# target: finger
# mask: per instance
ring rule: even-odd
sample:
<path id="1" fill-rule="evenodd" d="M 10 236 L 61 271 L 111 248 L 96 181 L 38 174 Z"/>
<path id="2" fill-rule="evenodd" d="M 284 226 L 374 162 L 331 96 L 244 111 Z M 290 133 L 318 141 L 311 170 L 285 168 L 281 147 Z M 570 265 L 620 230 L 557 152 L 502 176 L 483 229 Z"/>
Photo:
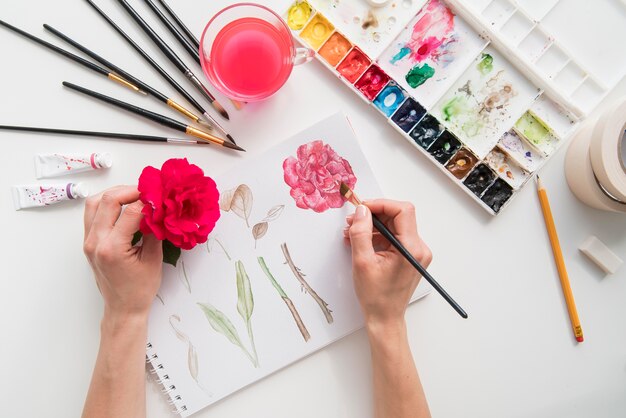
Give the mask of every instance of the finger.
<path id="1" fill-rule="evenodd" d="M 365 205 L 359 205 L 356 210 L 352 225 L 349 229 L 349 235 L 352 248 L 353 262 L 358 263 L 367 263 L 374 255 L 374 251 L 372 241 L 373 230 L 372 217 L 370 210 Z"/>
<path id="2" fill-rule="evenodd" d="M 144 205 L 141 201 L 137 201 L 125 207 L 121 215 L 113 227 L 112 236 L 115 239 L 124 244 L 130 244 L 133 236 L 139 229 L 140 223 L 143 217 L 142 210 Z"/>
<path id="3" fill-rule="evenodd" d="M 396 234 L 400 237 L 414 241 L 418 240 L 417 231 L 417 227 L 415 211 L 415 207 L 410 202 L 401 202 L 383 199 L 367 201 L 366 206 L 371 210 L 373 214 L 387 216 L 391 218 L 391 223 Z M 403 242 L 406 246 L 408 243 Z"/>
<path id="4" fill-rule="evenodd" d="M 141 256 L 143 260 L 149 263 L 162 263 L 163 258 L 162 251 L 162 242 L 156 238 L 153 234 L 143 236 L 143 243 L 141 249 Z"/>
<path id="5" fill-rule="evenodd" d="M 109 235 L 120 215 L 123 205 L 129 204 L 138 200 L 139 196 L 139 192 L 136 186 L 124 186 L 116 189 L 111 189 L 104 192 L 99 202 L 98 208 L 90 231 L 90 235 L 94 235 L 97 241 Z"/>
<path id="6" fill-rule="evenodd" d="M 85 240 L 88 236 L 97 211 L 98 206 L 104 192 L 97 193 L 99 194 L 88 197 L 85 203 L 84 222 L 84 234 Z M 116 186 L 108 190 L 116 190 L 124 186 Z"/>

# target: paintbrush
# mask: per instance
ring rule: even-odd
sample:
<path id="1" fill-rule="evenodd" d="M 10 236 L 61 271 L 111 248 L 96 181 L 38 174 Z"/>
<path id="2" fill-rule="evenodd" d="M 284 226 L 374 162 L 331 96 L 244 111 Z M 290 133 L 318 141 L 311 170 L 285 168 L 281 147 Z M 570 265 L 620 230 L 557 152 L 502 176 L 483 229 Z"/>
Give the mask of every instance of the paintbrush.
<path id="1" fill-rule="evenodd" d="M 195 75 L 191 70 L 178 56 L 143 19 L 130 5 L 126 0 L 117 0 L 125 9 L 143 30 L 153 41 L 157 46 L 178 69 L 197 88 L 212 105 L 225 119 L 229 119 L 229 116 L 225 109 L 217 102 L 215 98 Z"/>
<path id="2" fill-rule="evenodd" d="M 43 24 L 44 28 L 65 42 L 71 45 L 103 65 L 109 68 L 140 87 L 150 95 L 186 117 L 187 118 L 210 129 L 214 128 L 210 124 L 193 113 L 167 96 L 116 65 L 75 41 L 47 24 Z"/>
<path id="3" fill-rule="evenodd" d="M 415 258 L 411 254 L 393 234 L 377 216 L 372 213 L 373 225 L 400 253 L 435 289 L 455 310 L 462 318 L 468 318 L 467 314 L 458 304 L 439 284 Z M 356 206 L 363 204 L 357 196 L 345 183 L 341 182 L 340 188 L 340 192 L 343 197 Z"/>
<path id="4" fill-rule="evenodd" d="M 162 77 L 175 89 L 194 107 L 199 111 L 220 131 L 232 142 L 236 144 L 235 140 L 184 88 L 174 79 L 127 34 L 105 13 L 91 0 L 85 0 L 112 28 L 126 40 L 128 44 L 136 50 Z"/>
<path id="5" fill-rule="evenodd" d="M 199 53 L 199 48 L 195 48 L 175 26 L 170 21 L 156 5 L 152 0 L 144 0 L 145 2 L 158 18 L 165 26 L 169 31 L 179 42 L 183 47 L 196 62 L 201 65 Z"/>
<path id="6" fill-rule="evenodd" d="M 104 76 L 115 82 L 120 84 L 140 94 L 146 95 L 148 94 L 135 85 L 119 76 L 93 63 L 52 44 L 24 31 L 5 22 L 0 19 L 0 24 L 9 30 L 25 37 L 47 48 L 52 51 L 57 53 L 85 67 L 86 68 Z"/>
<path id="7" fill-rule="evenodd" d="M 245 151 L 244 149 L 211 134 L 173 119 L 122 101 L 68 82 L 63 82 L 63 85 L 73 90 L 80 92 L 84 94 L 143 117 L 163 125 L 182 132 L 205 141 L 239 151 Z"/>
<path id="8" fill-rule="evenodd" d="M 159 2 L 174 21 L 185 34 L 190 42 L 199 50 L 200 46 L 200 42 L 198 40 L 188 27 L 186 26 L 169 5 L 163 0 L 158 0 Z"/>
<path id="9" fill-rule="evenodd" d="M 80 136 L 126 140 L 135 141 L 158 142 L 163 142 L 173 144 L 198 145 L 208 145 L 211 143 L 204 141 L 200 141 L 188 139 L 174 138 L 170 138 L 158 136 L 120 133 L 101 132 L 95 131 L 72 130 L 49 128 L 44 128 L 21 126 L 0 125 L 0 130 L 26 132 L 45 133 L 75 136 Z"/>

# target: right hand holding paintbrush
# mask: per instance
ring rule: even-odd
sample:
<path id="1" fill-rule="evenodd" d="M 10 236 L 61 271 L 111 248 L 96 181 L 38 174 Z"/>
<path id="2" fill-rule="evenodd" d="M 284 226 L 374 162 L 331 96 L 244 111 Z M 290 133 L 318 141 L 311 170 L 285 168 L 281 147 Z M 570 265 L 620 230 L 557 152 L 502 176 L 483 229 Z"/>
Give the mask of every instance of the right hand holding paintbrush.
<path id="1" fill-rule="evenodd" d="M 347 217 L 348 227 L 343 231 L 352 248 L 354 286 L 364 314 L 371 352 L 374 390 L 375 416 L 401 418 L 431 418 L 428 406 L 410 349 L 404 315 L 409 302 L 421 278 L 417 271 L 395 247 L 373 228 L 372 213 L 376 215 L 422 266 L 428 267 L 432 259 L 431 251 L 418 234 L 414 208 L 412 204 L 386 200 L 374 200 L 358 206 L 354 215 Z"/>
<path id="2" fill-rule="evenodd" d="M 419 274 L 393 246 L 379 233 L 372 228 L 372 211 L 388 227 L 414 257 L 427 269 L 432 257 L 431 251 L 417 233 L 415 210 L 412 204 L 382 199 L 370 201 L 358 207 L 355 213 L 347 218 L 348 227 L 344 230 L 344 234 L 351 244 L 353 259 L 353 274 L 356 293 L 360 301 L 367 323 L 382 325 L 394 323 L 403 323 L 405 310 L 421 278 Z"/>

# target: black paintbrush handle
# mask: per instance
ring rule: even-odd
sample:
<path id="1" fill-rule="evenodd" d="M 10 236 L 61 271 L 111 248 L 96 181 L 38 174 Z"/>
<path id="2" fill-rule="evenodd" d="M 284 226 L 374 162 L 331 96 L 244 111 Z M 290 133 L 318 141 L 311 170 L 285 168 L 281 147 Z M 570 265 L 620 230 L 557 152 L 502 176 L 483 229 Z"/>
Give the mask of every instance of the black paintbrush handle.
<path id="1" fill-rule="evenodd" d="M 136 141 L 155 142 L 162 142 L 178 144 L 190 144 L 207 145 L 207 142 L 176 138 L 169 138 L 157 136 L 120 133 L 116 133 L 92 131 L 72 130 L 52 128 L 44 128 L 20 126 L 0 125 L 0 130 L 27 132 L 44 133 L 75 136 L 80 136 L 102 138 L 116 139 Z"/>
<path id="2" fill-rule="evenodd" d="M 63 82 L 64 86 L 92 97 L 115 106 L 136 114 L 153 121 L 176 130 L 186 133 L 187 127 L 186 125 L 173 119 L 122 101 L 68 82 Z"/>
<path id="3" fill-rule="evenodd" d="M 118 0 L 119 2 L 137 23 L 152 40 L 157 46 L 179 70 L 184 73 L 190 72 L 190 70 L 178 56 L 148 24 L 130 5 L 126 0 Z"/>
<path id="4" fill-rule="evenodd" d="M 152 87 L 148 85 L 129 73 L 85 47 L 47 24 L 43 24 L 44 28 L 56 36 L 74 47 L 108 68 L 110 69 L 134 84 L 164 103 L 168 103 L 168 97 Z"/>
<path id="5" fill-rule="evenodd" d="M 52 128 L 44 128 L 20 126 L 0 125 L 0 130 L 15 131 L 28 132 L 45 133 L 66 135 L 75 136 L 98 137 L 105 138 L 135 140 L 157 142 L 167 142 L 168 138 L 156 136 L 116 133 L 101 132 L 93 131 L 71 130 Z"/>
<path id="6" fill-rule="evenodd" d="M 62 55 L 71 60 L 105 76 L 109 76 L 109 71 L 95 64 L 69 52 L 52 44 L 13 26 L 1 20 L 0 19 L 0 24 L 8 29 L 25 37 L 49 49 Z"/>
<path id="7" fill-rule="evenodd" d="M 152 0 L 144 0 L 146 4 L 150 7 L 159 19 L 166 27 L 170 32 L 179 42 L 195 61 L 200 64 L 200 59 L 199 52 L 184 36 L 169 20 L 163 13 L 156 5 Z"/>
<path id="8" fill-rule="evenodd" d="M 189 29 L 182 21 L 168 4 L 163 0 L 158 0 L 163 7 L 180 28 L 184 32 L 191 43 L 199 50 L 200 44 L 198 40 L 195 36 Z"/>
<path id="9" fill-rule="evenodd" d="M 199 102 L 198 102 L 174 79 L 151 57 L 126 33 L 107 15 L 91 0 L 86 0 L 89 5 L 116 31 L 127 41 L 129 45 L 135 49 L 152 67 L 197 110 L 203 114 L 208 113 Z"/>
<path id="10" fill-rule="evenodd" d="M 469 316 L 467 314 L 458 304 L 439 284 L 415 258 L 411 254 L 384 224 L 381 220 L 374 215 L 372 215 L 374 227 L 401 253 L 404 257 L 435 289 L 455 310 L 461 317 L 466 318 Z"/>

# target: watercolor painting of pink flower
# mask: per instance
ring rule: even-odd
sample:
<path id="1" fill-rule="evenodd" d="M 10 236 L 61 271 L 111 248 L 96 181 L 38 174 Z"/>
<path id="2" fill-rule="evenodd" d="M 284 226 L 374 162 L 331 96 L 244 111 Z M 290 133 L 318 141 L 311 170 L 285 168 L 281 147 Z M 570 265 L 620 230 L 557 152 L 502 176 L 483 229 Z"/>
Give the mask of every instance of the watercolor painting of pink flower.
<path id="1" fill-rule="evenodd" d="M 320 140 L 315 141 L 301 145 L 297 150 L 296 157 L 290 156 L 283 162 L 284 178 L 285 183 L 291 188 L 290 195 L 295 200 L 297 207 L 304 209 L 311 209 L 316 212 L 320 213 L 332 208 L 341 208 L 345 202 L 344 198 L 340 195 L 339 183 L 344 181 L 351 189 L 355 186 L 357 179 L 349 162 L 337 154 L 332 147 Z"/>

